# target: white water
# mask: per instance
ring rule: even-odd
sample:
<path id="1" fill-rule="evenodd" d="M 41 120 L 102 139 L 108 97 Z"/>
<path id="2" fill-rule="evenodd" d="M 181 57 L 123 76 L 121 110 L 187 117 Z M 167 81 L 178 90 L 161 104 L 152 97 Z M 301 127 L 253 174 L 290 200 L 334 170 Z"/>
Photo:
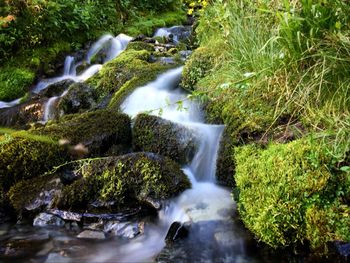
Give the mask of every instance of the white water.
<path id="1" fill-rule="evenodd" d="M 177 87 L 181 77 L 182 67 L 168 71 L 161 75 L 154 81 L 144 86 L 137 89 L 122 103 L 121 107 L 123 111 L 133 117 L 142 112 L 147 112 L 157 108 L 149 114 L 157 115 L 162 107 L 162 113 L 161 117 L 184 125 L 194 132 L 200 142 L 198 150 L 191 163 L 183 168 L 184 173 L 188 176 L 192 184 L 192 188 L 184 192 L 177 198 L 171 201 L 168 206 L 160 211 L 158 224 L 149 226 L 144 235 L 119 248 L 115 251 L 106 250 L 97 255 L 95 259 L 98 261 L 109 261 L 118 258 L 118 262 L 144 262 L 150 260 L 164 248 L 166 234 L 171 224 L 176 221 L 181 222 L 197 222 L 215 220 L 220 220 L 225 221 L 229 220 L 231 213 L 226 211 L 232 211 L 234 207 L 234 203 L 229 192 L 225 189 L 215 185 L 215 175 L 217 154 L 220 140 L 224 126 L 220 125 L 209 125 L 204 123 L 204 117 L 201 111 L 198 103 L 186 99 L 186 94 Z M 181 111 L 177 110 L 177 101 L 184 100 L 183 104 L 186 110 Z"/>
<path id="2" fill-rule="evenodd" d="M 154 35 L 154 37 L 168 37 L 172 34 L 173 36 L 173 41 L 176 43 L 180 42 L 179 41 L 179 37 L 175 34 L 173 34 L 172 31 L 180 27 L 181 26 L 172 26 L 174 27 L 166 28 L 161 28 L 157 29 L 157 30 Z"/>
<path id="3" fill-rule="evenodd" d="M 94 75 L 102 68 L 102 64 L 94 64 L 89 67 L 79 75 L 76 74 L 76 69 L 78 65 L 82 65 L 84 61 L 79 61 L 75 63 L 75 57 L 67 56 L 65 60 L 63 74 L 61 76 L 48 79 L 41 80 L 36 86 L 32 92 L 38 93 L 46 88 L 50 85 L 58 82 L 63 80 L 70 79 L 76 82 L 81 82 L 85 81 Z M 102 37 L 96 42 L 92 46 L 87 53 L 86 58 L 86 63 L 91 65 L 91 60 L 93 56 L 94 56 L 103 49 L 105 49 L 106 57 L 103 62 L 103 64 L 113 59 L 119 55 L 125 49 L 132 38 L 124 34 L 121 34 L 114 38 L 112 35 L 106 35 Z"/>

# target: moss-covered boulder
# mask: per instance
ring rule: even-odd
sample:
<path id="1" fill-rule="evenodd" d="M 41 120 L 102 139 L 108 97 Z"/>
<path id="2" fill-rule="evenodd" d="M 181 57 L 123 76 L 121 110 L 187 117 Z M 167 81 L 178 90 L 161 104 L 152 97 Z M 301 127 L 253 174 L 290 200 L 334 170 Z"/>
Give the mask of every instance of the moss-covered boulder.
<path id="1" fill-rule="evenodd" d="M 143 41 L 131 41 L 128 45 L 126 50 L 139 50 L 139 51 L 143 50 L 150 51 L 150 52 L 154 51 L 154 45 L 150 44 L 152 43 L 147 43 Z"/>
<path id="2" fill-rule="evenodd" d="M 186 176 L 175 162 L 165 157 L 149 153 L 133 153 L 117 157 L 110 157 L 98 160 L 94 160 L 88 161 L 80 165 L 77 170 L 81 172 L 82 178 L 76 181 L 72 184 L 64 188 L 62 193 L 56 200 L 56 207 L 63 209 L 86 209 L 88 205 L 97 200 L 108 202 L 114 202 L 114 209 L 122 209 L 142 205 L 148 206 L 154 200 L 163 200 L 174 196 L 190 187 L 190 182 Z"/>
<path id="3" fill-rule="evenodd" d="M 199 80 L 203 78 L 212 70 L 214 62 L 214 56 L 210 49 L 202 47 L 197 48 L 190 58 L 186 63 L 183 72 L 182 84 L 181 84 L 183 88 L 190 91 L 194 90 L 196 85 Z"/>
<path id="4" fill-rule="evenodd" d="M 93 88 L 88 85 L 84 83 L 73 83 L 69 88 L 66 94 L 62 96 L 58 103 L 57 107 L 57 111 L 61 116 L 67 114 L 72 114 L 86 111 L 95 107 L 96 107 L 97 96 L 96 92 Z"/>
<path id="5" fill-rule="evenodd" d="M 216 179 L 219 184 L 226 186 L 233 187 L 235 183 L 233 177 L 235 168 L 233 153 L 234 145 L 233 141 L 230 135 L 227 131 L 227 129 L 225 129 L 221 138 L 220 145 L 218 153 L 217 161 L 216 174 Z"/>
<path id="6" fill-rule="evenodd" d="M 3 191 L 7 191 L 14 184 L 24 179 L 34 178 L 67 160 L 67 156 L 65 150 L 59 147 L 58 143 L 50 138 L 44 137 L 37 138 L 28 132 L 19 132 L 8 136 L 0 138 L 0 186 Z"/>
<path id="7" fill-rule="evenodd" d="M 58 121 L 47 125 L 44 127 L 30 131 L 36 134 L 47 135 L 58 140 L 67 140 L 70 145 L 82 144 L 83 146 L 88 148 L 89 156 L 93 156 L 102 155 L 108 151 L 113 145 L 120 145 L 122 150 L 119 154 L 124 153 L 131 144 L 131 120 L 127 115 L 111 111 L 103 110 L 97 110 L 97 111 L 78 114 L 67 115 L 63 117 Z"/>
<path id="8" fill-rule="evenodd" d="M 41 97 L 45 97 L 50 98 L 54 96 L 59 96 L 66 90 L 74 83 L 74 81 L 70 79 L 65 79 L 52 84 L 47 87 L 41 91 L 40 90 L 39 96 Z"/>
<path id="9" fill-rule="evenodd" d="M 237 148 L 235 152 L 236 164 L 236 173 L 235 177 L 237 188 L 235 192 L 241 218 L 245 224 L 259 239 L 273 247 L 279 247 L 294 246 L 301 243 L 310 243 L 312 248 L 324 248 L 327 242 L 336 240 L 350 242 L 350 219 L 349 214 L 350 210 L 347 199 L 350 189 L 349 174 L 332 168 L 332 159 L 329 155 L 325 143 L 308 138 L 304 138 L 285 144 L 273 144 L 264 149 L 251 145 Z"/>
<path id="10" fill-rule="evenodd" d="M 188 164 L 193 158 L 198 146 L 198 142 L 193 131 L 183 125 L 166 120 L 159 117 L 145 114 L 138 114 L 133 127 L 133 147 L 135 151 L 143 151 L 156 153 L 170 158 L 181 164 Z"/>
<path id="11" fill-rule="evenodd" d="M 159 63 L 151 63 L 150 60 L 151 53 L 146 50 L 135 50 L 131 48 L 123 52 L 115 59 L 105 64 L 99 73 L 89 79 L 89 83 L 94 86 L 99 96 L 100 100 L 104 98 L 113 95 L 108 107 L 114 110 L 118 110 L 120 105 L 126 97 L 128 95 L 136 88 L 145 84 L 156 78 L 157 75 L 166 70 L 177 65 L 163 65 Z"/>

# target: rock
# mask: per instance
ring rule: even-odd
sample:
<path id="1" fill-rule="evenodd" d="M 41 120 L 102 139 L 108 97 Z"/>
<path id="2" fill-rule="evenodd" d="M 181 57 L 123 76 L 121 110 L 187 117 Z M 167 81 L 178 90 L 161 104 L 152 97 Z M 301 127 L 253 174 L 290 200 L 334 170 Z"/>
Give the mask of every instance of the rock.
<path id="1" fill-rule="evenodd" d="M 180 56 L 183 60 L 187 60 L 191 55 L 193 52 L 194 51 L 188 50 L 183 50 L 179 52 Z"/>
<path id="2" fill-rule="evenodd" d="M 234 178 L 233 178 L 235 170 L 233 153 L 234 143 L 234 142 L 228 133 L 226 129 L 225 129 L 223 133 L 222 138 L 220 142 L 220 147 L 218 152 L 217 163 L 216 174 L 216 178 L 218 183 L 225 186 L 232 187 L 235 185 Z"/>
<path id="3" fill-rule="evenodd" d="M 95 107 L 96 107 L 97 95 L 95 90 L 88 85 L 84 83 L 73 83 L 69 88 L 66 94 L 61 97 L 57 105 L 57 110 L 60 116 L 67 114 L 71 114 L 86 111 Z"/>
<path id="4" fill-rule="evenodd" d="M 110 157 L 100 160 L 96 159 L 84 164 L 77 168 L 81 170 L 82 178 L 67 186 L 63 189 L 62 194 L 56 201 L 57 207 L 63 209 L 86 209 L 89 205 L 97 200 L 108 201 L 106 202 L 114 201 L 116 211 L 121 211 L 126 208 L 145 207 L 149 207 L 150 203 L 146 200 L 164 200 L 176 195 L 190 187 L 190 182 L 178 164 L 168 158 L 154 154 L 146 153 L 134 153 L 116 157 Z"/>
<path id="5" fill-rule="evenodd" d="M 62 211 L 57 209 L 56 209 L 49 210 L 49 212 L 54 215 L 58 216 L 63 219 L 68 221 L 72 221 L 79 222 L 82 220 L 82 214 L 66 211 Z"/>
<path id="6" fill-rule="evenodd" d="M 44 105 L 46 100 L 40 99 L 36 99 L 25 103 L 14 106 L 13 107 L 0 109 L 0 126 L 19 128 L 28 128 L 29 124 L 37 122 L 42 120 L 44 115 Z"/>
<path id="7" fill-rule="evenodd" d="M 50 253 L 47 258 L 45 262 L 46 263 L 68 263 L 72 261 L 67 257 L 63 255 L 62 255 L 59 253 Z"/>
<path id="8" fill-rule="evenodd" d="M 80 114 L 66 115 L 57 122 L 47 125 L 43 128 L 32 131 L 37 134 L 50 136 L 58 140 L 63 139 L 69 142 L 71 152 L 74 156 L 77 152 L 73 147 L 80 145 L 87 148 L 88 152 L 88 156 L 100 156 L 107 152 L 112 145 L 122 145 L 119 149 L 124 150 L 131 142 L 131 122 L 130 117 L 125 114 L 104 110 L 99 110 L 92 112 L 88 112 Z M 122 154 L 125 152 L 121 152 L 118 154 Z"/>
<path id="9" fill-rule="evenodd" d="M 104 232 L 120 237 L 130 239 L 134 238 L 144 232 L 144 223 L 136 223 L 126 222 L 110 221 L 105 224 L 104 228 Z"/>
<path id="10" fill-rule="evenodd" d="M 175 242 L 180 239 L 186 238 L 188 236 L 190 223 L 189 222 L 185 223 L 176 222 L 172 223 L 165 238 L 166 244 Z"/>
<path id="11" fill-rule="evenodd" d="M 66 90 L 74 83 L 74 81 L 70 79 L 66 79 L 58 82 L 54 83 L 50 85 L 46 88 L 44 90 L 40 91 L 39 96 L 42 98 L 50 98 L 55 96 L 59 96 Z"/>
<path id="12" fill-rule="evenodd" d="M 149 43 L 138 41 L 133 41 L 129 43 L 127 47 L 127 50 L 133 49 L 134 50 L 143 50 L 152 51 L 150 52 L 154 51 L 154 46 L 148 42 Z"/>
<path id="13" fill-rule="evenodd" d="M 101 240 L 106 238 L 104 233 L 100 231 L 84 230 L 86 231 L 81 232 L 77 237 L 77 238 L 84 239 L 99 239 Z"/>
<path id="14" fill-rule="evenodd" d="M 63 227 L 65 224 L 65 222 L 60 218 L 54 215 L 49 214 L 45 213 L 41 213 L 34 219 L 33 226 L 37 226 L 42 227 L 52 226 Z"/>
<path id="15" fill-rule="evenodd" d="M 135 151 L 141 151 L 152 152 L 166 156 L 167 156 L 181 164 L 188 164 L 192 159 L 196 151 L 198 142 L 193 132 L 184 126 L 159 117 L 145 114 L 140 114 L 136 117 L 133 129 L 133 146 Z"/>
<path id="16" fill-rule="evenodd" d="M 180 42 L 189 43 L 191 40 L 192 31 L 192 27 L 190 26 L 172 26 L 174 27 L 166 28 L 162 28 L 158 29 L 155 35 L 155 36 L 160 37 L 164 37 L 169 38 L 167 39 L 171 42 L 177 43 L 176 44 Z"/>

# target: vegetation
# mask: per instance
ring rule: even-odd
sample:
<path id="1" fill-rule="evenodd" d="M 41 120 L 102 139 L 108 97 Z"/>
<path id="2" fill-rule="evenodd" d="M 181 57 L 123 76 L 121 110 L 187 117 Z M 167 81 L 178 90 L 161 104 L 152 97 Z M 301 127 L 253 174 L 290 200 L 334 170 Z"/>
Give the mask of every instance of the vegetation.
<path id="1" fill-rule="evenodd" d="M 35 73 L 53 74 L 54 60 L 61 58 L 63 54 L 81 48 L 83 43 L 97 38 L 105 32 L 117 34 L 123 32 L 133 35 L 142 33 L 150 35 L 156 27 L 180 23 L 185 17 L 178 0 L 157 1 L 149 0 L 145 1 L 103 0 L 72 0 L 43 1 L 39 0 L 10 0 L 0 2 L 0 61 L 2 65 L 0 69 L 0 100 L 10 101 L 22 96 L 27 92 L 34 81 Z"/>
<path id="2" fill-rule="evenodd" d="M 109 157 L 105 159 L 88 161 L 81 164 L 77 169 L 82 175 L 82 179 L 76 181 L 63 189 L 62 195 L 58 196 L 55 202 L 57 206 L 61 208 L 78 209 L 84 209 L 90 203 L 97 200 L 116 202 L 115 206 L 120 209 L 141 204 L 146 203 L 152 200 L 169 198 L 190 187 L 190 182 L 181 170 L 179 165 L 169 159 L 152 154 L 140 153 L 135 153 L 117 157 Z"/>
<path id="3" fill-rule="evenodd" d="M 230 1 L 216 0 L 202 11 L 196 33 L 199 46 L 185 66 L 182 85 L 207 104 L 208 119 L 226 124 L 231 143 L 231 158 L 237 163 L 234 178 L 237 184 L 235 191 L 238 200 L 240 213 L 245 224 L 258 238 L 274 247 L 294 246 L 308 240 L 313 248 L 324 248 L 327 241 L 336 240 L 349 241 L 349 227 L 346 189 L 349 175 L 350 129 L 350 58 L 350 19 L 349 15 L 350 7 L 345 1 L 326 1 L 316 0 L 294 1 Z M 310 136 L 318 139 L 311 141 Z"/>

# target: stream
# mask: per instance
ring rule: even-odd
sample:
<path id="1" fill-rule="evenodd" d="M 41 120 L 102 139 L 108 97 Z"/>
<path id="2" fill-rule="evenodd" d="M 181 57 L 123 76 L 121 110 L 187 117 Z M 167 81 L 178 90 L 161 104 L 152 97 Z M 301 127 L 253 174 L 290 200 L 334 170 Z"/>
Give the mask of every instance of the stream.
<path id="1" fill-rule="evenodd" d="M 244 228 L 237 218 L 235 204 L 231 195 L 230 189 L 218 186 L 215 179 L 216 161 L 221 137 L 224 129 L 224 125 L 210 125 L 205 123 L 205 117 L 200 104 L 188 99 L 188 94 L 179 87 L 183 66 L 170 70 L 160 75 L 153 81 L 144 86 L 138 88 L 125 99 L 121 106 L 122 111 L 132 117 L 144 111 L 182 125 L 194 134 L 199 143 L 197 150 L 191 162 L 184 165 L 182 169 L 192 183 L 192 188 L 187 190 L 172 200 L 167 200 L 158 214 L 158 218 L 154 220 L 145 219 L 144 233 L 132 239 L 116 238 L 92 241 L 76 238 L 77 234 L 82 230 L 77 226 L 73 225 L 63 228 L 33 227 L 30 222 L 20 222 L 16 224 L 6 224 L 0 225 L 0 243 L 14 244 L 0 247 L 0 253 L 14 256 L 7 262 L 154 262 L 232 262 L 236 263 L 251 262 L 285 262 L 285 255 L 265 255 L 250 234 Z M 106 35 L 92 45 L 84 59 L 90 64 L 93 57 L 103 48 L 107 48 L 106 56 L 102 64 L 93 64 L 81 73 L 77 75 L 77 68 L 83 63 L 70 56 L 66 58 L 63 74 L 58 77 L 40 81 L 32 92 L 38 93 L 46 88 L 51 84 L 66 79 L 70 79 L 77 82 L 84 81 L 99 71 L 103 64 L 119 55 L 126 47 L 131 38 L 122 34 L 116 37 Z M 165 240 L 169 229 L 175 221 L 188 228 L 188 236 L 173 243 L 167 244 Z M 50 98 L 45 105 L 44 123 L 52 118 L 52 109 L 55 103 L 66 91 L 60 95 Z M 20 102 L 17 100 L 9 103 L 0 102 L 0 107 L 10 107 Z M 161 36 L 169 34 L 166 28 L 157 31 L 156 35 Z"/>

